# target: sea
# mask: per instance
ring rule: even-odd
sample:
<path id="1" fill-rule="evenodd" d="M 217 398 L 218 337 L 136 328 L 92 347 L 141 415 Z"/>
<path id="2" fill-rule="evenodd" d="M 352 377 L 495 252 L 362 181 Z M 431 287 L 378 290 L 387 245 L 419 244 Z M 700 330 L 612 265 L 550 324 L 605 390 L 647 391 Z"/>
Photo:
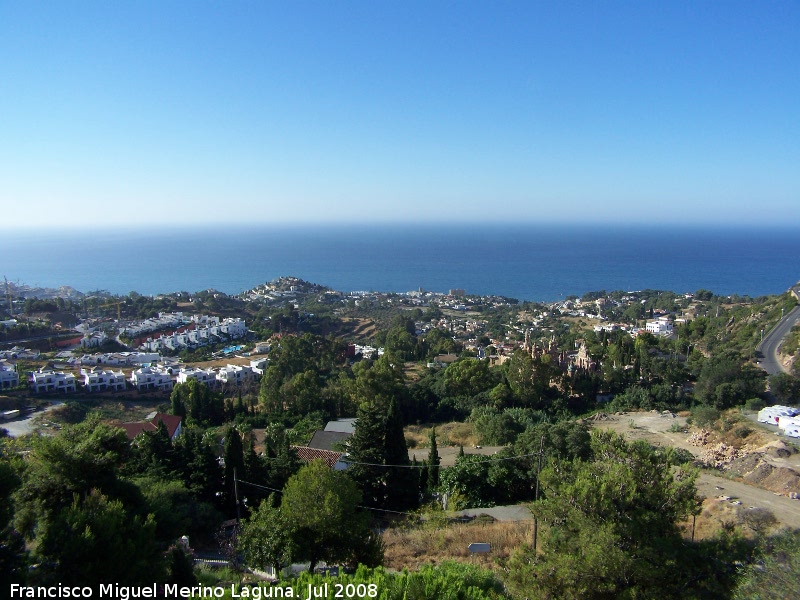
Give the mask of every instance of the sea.
<path id="1" fill-rule="evenodd" d="M 71 286 L 85 293 L 102 289 L 120 295 L 133 291 L 147 295 L 180 291 L 194 292 L 211 288 L 234 295 L 282 276 L 293 276 L 343 292 L 362 291 L 403 292 L 418 290 L 445 292 L 458 287 L 468 294 L 497 295 L 529 301 L 554 301 L 591 291 L 659 289 L 684 293 L 706 288 L 717 294 L 760 296 L 783 292 L 800 280 L 800 225 L 767 227 L 528 224 L 420 224 L 300 225 L 227 225 L 139 230 L 88 226 L 57 231 L 0 231 L 0 274 L 10 281 L 41 287 Z"/>

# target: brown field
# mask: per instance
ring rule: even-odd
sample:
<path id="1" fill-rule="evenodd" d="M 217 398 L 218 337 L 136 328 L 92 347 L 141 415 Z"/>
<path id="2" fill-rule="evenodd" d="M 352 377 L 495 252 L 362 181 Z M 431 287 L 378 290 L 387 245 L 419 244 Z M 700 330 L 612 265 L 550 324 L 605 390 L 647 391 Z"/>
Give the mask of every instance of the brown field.
<path id="1" fill-rule="evenodd" d="M 453 422 L 442 424 L 409 425 L 404 430 L 405 436 L 409 449 L 428 448 L 431 430 L 435 425 L 437 434 L 437 444 L 440 454 L 445 447 L 452 446 L 457 450 L 459 445 L 463 445 L 465 449 L 471 448 L 477 444 L 478 438 L 474 431 L 473 423 Z"/>
<path id="2" fill-rule="evenodd" d="M 525 543 L 531 543 L 532 528 L 530 522 L 483 522 L 480 518 L 470 523 L 452 523 L 440 513 L 436 516 L 432 516 L 420 526 L 412 528 L 391 528 L 382 535 L 386 547 L 384 565 L 389 568 L 417 570 L 422 564 L 436 564 L 446 560 L 456 560 L 460 562 L 468 562 L 488 568 L 496 568 L 496 559 L 509 557 L 513 550 Z M 491 543 L 490 553 L 471 555 L 467 548 L 472 542 Z"/>
<path id="3" fill-rule="evenodd" d="M 357 341 L 367 341 L 373 337 L 377 331 L 377 328 L 375 324 L 371 319 L 359 318 L 350 318 L 352 319 L 347 319 L 343 325 L 345 328 L 350 330 L 348 335 L 355 339 Z"/>

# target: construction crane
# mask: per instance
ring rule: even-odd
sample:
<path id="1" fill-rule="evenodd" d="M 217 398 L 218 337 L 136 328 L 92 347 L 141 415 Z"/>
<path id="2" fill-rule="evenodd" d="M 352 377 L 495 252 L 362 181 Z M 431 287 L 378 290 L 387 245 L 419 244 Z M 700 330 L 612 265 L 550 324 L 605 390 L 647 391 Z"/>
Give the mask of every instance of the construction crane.
<path id="1" fill-rule="evenodd" d="M 121 322 L 121 306 L 123 303 L 122 301 L 118 301 L 114 302 L 112 301 L 107 303 L 100 306 L 98 307 L 101 308 L 107 308 L 116 305 L 117 309 L 118 318 L 118 322 Z"/>
<path id="2" fill-rule="evenodd" d="M 9 286 L 7 278 L 4 275 L 5 289 L 6 295 L 8 303 L 8 307 L 10 316 L 13 317 L 13 304 Z"/>

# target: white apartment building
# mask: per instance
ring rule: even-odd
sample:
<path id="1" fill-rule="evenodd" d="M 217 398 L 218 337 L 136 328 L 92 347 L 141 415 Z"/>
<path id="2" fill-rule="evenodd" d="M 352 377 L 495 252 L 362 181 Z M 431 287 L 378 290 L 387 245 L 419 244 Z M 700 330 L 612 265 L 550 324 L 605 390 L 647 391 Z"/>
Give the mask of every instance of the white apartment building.
<path id="1" fill-rule="evenodd" d="M 170 374 L 156 367 L 142 367 L 133 371 L 130 378 L 130 382 L 138 391 L 147 390 L 172 390 L 173 386 L 173 382 Z"/>
<path id="2" fill-rule="evenodd" d="M 50 370 L 40 370 L 32 373 L 31 383 L 35 393 L 44 393 L 57 391 L 63 393 L 76 391 L 76 379 L 75 375 L 71 373 L 57 372 Z"/>
<path id="3" fill-rule="evenodd" d="M 13 366 L 5 363 L 0 363 L 0 389 L 7 389 L 19 386 L 19 376 Z"/>
<path id="4" fill-rule="evenodd" d="M 220 369 L 217 375 L 217 380 L 222 383 L 229 384 L 240 384 L 255 380 L 255 374 L 250 366 L 228 365 Z"/>
<path id="5" fill-rule="evenodd" d="M 259 376 L 262 376 L 268 365 L 268 358 L 259 358 L 257 359 L 250 359 L 250 368 L 252 369 L 253 373 Z"/>
<path id="6" fill-rule="evenodd" d="M 93 392 L 109 390 L 116 391 L 124 391 L 126 387 L 126 383 L 124 374 L 121 369 L 120 371 L 107 370 L 96 367 L 91 369 L 81 369 L 81 374 L 84 378 L 84 386 L 87 392 Z"/>
<path id="7" fill-rule="evenodd" d="M 184 367 L 179 370 L 177 377 L 177 383 L 186 383 L 192 379 L 210 386 L 215 385 L 217 381 L 217 373 L 212 369 L 202 369 L 195 367 Z"/>

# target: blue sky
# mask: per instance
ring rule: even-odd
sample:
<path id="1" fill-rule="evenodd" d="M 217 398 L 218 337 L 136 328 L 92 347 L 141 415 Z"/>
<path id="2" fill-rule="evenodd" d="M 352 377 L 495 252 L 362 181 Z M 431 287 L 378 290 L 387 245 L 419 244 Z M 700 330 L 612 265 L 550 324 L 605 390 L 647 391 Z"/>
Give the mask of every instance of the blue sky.
<path id="1" fill-rule="evenodd" d="M 567 2 L 563 1 L 243 2 L 36 2 L 0 0 L 0 199 L 5 227 L 192 224 L 226 222 L 551 222 L 800 223 L 800 2 Z"/>

